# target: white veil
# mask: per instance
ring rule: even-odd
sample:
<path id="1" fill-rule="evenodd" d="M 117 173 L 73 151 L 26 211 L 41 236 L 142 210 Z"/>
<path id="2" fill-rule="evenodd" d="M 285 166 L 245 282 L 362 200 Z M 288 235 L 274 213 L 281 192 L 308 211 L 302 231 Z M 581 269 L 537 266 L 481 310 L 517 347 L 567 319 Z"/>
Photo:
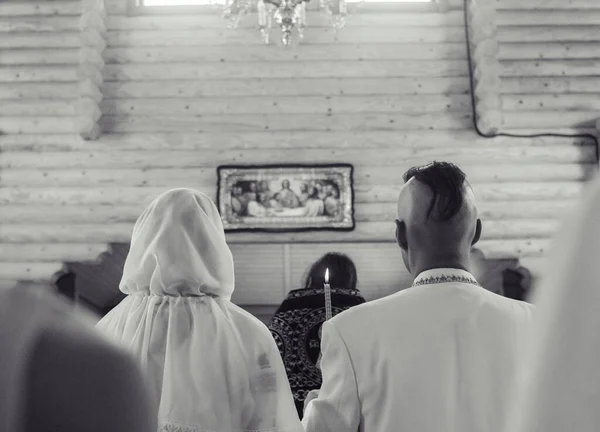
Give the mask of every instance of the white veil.
<path id="1" fill-rule="evenodd" d="M 526 374 L 517 387 L 515 402 L 506 432 L 594 432 L 600 430 L 600 320 L 600 177 L 588 185 L 581 201 L 570 213 L 556 239 L 544 274 L 536 289 L 534 300 L 538 307 L 531 353 L 525 364 Z"/>
<path id="2" fill-rule="evenodd" d="M 232 255 L 226 243 L 221 219 L 212 200 L 204 194 L 188 189 L 175 189 L 158 197 L 139 218 L 133 230 L 131 248 L 125 264 L 120 290 L 130 295 L 99 322 L 98 327 L 129 349 L 139 361 L 149 380 L 158 405 L 159 432 L 193 432 L 302 431 L 285 371 L 276 343 L 264 324 L 229 301 L 234 288 L 234 271 Z"/>

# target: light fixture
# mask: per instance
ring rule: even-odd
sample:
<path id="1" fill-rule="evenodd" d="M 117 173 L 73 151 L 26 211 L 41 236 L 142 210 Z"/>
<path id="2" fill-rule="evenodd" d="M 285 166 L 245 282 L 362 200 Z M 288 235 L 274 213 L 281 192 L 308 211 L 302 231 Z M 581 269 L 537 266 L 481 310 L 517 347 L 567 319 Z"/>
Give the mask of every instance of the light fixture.
<path id="1" fill-rule="evenodd" d="M 225 0 L 224 15 L 230 28 L 236 28 L 242 18 L 256 6 L 258 17 L 258 23 L 262 38 L 265 44 L 270 43 L 270 36 L 273 26 L 273 21 L 277 24 L 281 32 L 281 41 L 284 46 L 292 46 L 295 31 L 299 40 L 303 40 L 307 23 L 306 14 L 306 7 L 309 0 Z M 319 8 L 327 14 L 332 28 L 337 31 L 344 27 L 348 15 L 346 0 L 320 0 Z"/>
<path id="2" fill-rule="evenodd" d="M 223 14 L 229 28 L 233 29 L 237 28 L 242 18 L 255 9 L 257 12 L 258 24 L 264 44 L 269 44 L 274 21 L 281 31 L 281 41 L 284 46 L 289 47 L 293 45 L 295 40 L 301 41 L 304 37 L 305 30 L 307 25 L 307 5 L 310 0 L 135 0 L 140 2 L 145 6 L 217 6 L 224 7 Z M 344 27 L 347 21 L 349 4 L 357 5 L 363 3 L 430 3 L 434 0 L 319 0 L 319 10 L 327 15 L 331 27 L 336 33 Z"/>

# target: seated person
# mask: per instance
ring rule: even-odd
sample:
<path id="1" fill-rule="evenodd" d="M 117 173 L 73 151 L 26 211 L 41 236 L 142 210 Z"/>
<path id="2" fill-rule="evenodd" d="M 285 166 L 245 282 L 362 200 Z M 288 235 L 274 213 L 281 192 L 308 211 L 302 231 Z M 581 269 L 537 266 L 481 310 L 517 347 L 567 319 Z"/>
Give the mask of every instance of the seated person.
<path id="1" fill-rule="evenodd" d="M 315 262 L 311 267 L 303 288 L 291 291 L 276 312 L 270 324 L 270 329 L 277 343 L 283 359 L 299 416 L 302 417 L 304 400 L 309 391 L 320 388 L 321 384 L 321 374 L 316 364 L 320 354 L 320 329 L 325 319 L 324 275 L 327 268 L 330 273 L 332 311 L 334 316 L 350 307 L 366 302 L 357 289 L 357 274 L 355 265 L 348 256 L 338 253 L 328 253 Z"/>

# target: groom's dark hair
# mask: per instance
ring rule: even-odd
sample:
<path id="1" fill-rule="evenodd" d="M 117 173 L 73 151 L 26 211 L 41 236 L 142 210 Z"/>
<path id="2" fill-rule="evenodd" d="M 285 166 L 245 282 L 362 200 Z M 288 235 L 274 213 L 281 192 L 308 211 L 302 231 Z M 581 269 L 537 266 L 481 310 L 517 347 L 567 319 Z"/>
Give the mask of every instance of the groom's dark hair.
<path id="1" fill-rule="evenodd" d="M 443 222 L 452 219 L 460 210 L 463 204 L 464 198 L 464 188 L 466 181 L 466 174 L 454 164 L 446 162 L 437 162 L 435 161 L 429 164 L 410 168 L 404 175 L 404 180 L 406 184 L 412 178 L 428 186 L 433 191 L 433 197 L 427 213 L 428 219 L 435 208 L 436 211 L 436 219 Z"/>

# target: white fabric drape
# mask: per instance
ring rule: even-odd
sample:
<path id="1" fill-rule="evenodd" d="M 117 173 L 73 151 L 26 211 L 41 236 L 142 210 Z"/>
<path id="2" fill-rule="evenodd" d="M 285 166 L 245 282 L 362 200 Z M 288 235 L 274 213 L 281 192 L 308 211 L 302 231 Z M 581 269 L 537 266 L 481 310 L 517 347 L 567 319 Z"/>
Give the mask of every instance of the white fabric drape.
<path id="1" fill-rule="evenodd" d="M 154 398 L 159 404 L 159 432 L 180 432 L 302 431 L 280 355 L 272 336 L 264 324 L 229 301 L 234 288 L 234 271 L 232 255 L 226 243 L 222 223 L 215 205 L 206 195 L 187 189 L 178 189 L 166 193 L 157 198 L 139 218 L 134 228 L 130 252 L 127 258 L 120 289 L 130 295 L 99 322 L 98 327 L 128 348 L 141 364 L 151 383 Z"/>
<path id="2" fill-rule="evenodd" d="M 530 355 L 525 363 L 527 372 L 516 389 L 515 402 L 506 432 L 590 432 L 600 430 L 600 367 L 597 362 L 600 357 L 600 177 L 586 188 L 580 203 L 569 211 L 569 215 L 556 238 L 544 273 L 536 289 L 533 301 L 538 305 L 538 314 Z"/>

